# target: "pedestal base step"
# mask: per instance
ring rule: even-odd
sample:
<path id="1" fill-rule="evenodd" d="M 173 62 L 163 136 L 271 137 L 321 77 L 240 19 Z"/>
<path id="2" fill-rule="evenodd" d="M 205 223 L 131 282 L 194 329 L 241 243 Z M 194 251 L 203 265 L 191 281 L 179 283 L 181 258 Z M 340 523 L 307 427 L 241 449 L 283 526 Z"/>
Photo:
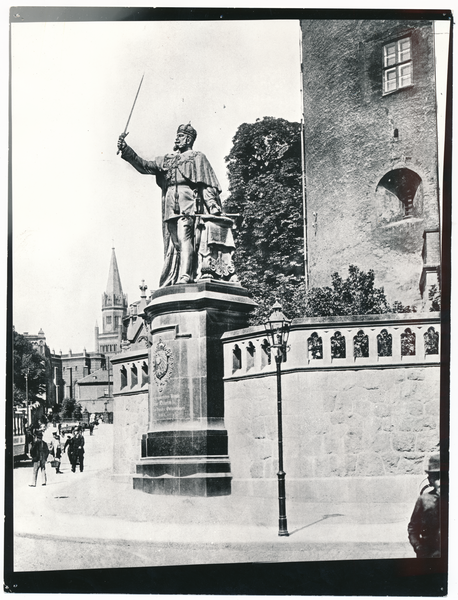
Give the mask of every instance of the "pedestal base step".
<path id="1" fill-rule="evenodd" d="M 230 495 L 232 477 L 230 473 L 200 473 L 183 477 L 177 477 L 165 474 L 157 477 L 153 477 L 146 475 L 136 475 L 133 479 L 133 488 L 147 493 L 161 495 L 199 496 L 204 497 Z"/>
<path id="2" fill-rule="evenodd" d="M 230 469 L 230 461 L 227 455 L 222 456 L 162 457 L 143 459 L 141 463 L 136 465 L 136 474 L 133 480 L 133 487 L 144 492 L 154 494 L 192 496 L 213 496 L 230 495 L 232 477 Z"/>

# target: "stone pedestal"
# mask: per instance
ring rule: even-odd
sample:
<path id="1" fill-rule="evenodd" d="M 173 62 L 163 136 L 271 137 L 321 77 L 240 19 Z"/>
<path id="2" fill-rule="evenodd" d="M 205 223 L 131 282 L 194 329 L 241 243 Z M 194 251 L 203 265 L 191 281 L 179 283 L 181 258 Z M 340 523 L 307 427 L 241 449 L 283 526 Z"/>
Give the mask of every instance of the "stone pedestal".
<path id="1" fill-rule="evenodd" d="M 223 353 L 220 338 L 224 332 L 246 327 L 249 314 L 257 304 L 249 298 L 247 291 L 239 285 L 206 280 L 193 284 L 177 285 L 156 290 L 143 315 L 148 327 L 151 345 L 149 352 L 149 430 L 142 436 L 141 461 L 137 464 L 134 488 L 148 493 L 202 496 L 226 495 L 231 493 L 231 477 L 227 435 L 224 420 Z"/>

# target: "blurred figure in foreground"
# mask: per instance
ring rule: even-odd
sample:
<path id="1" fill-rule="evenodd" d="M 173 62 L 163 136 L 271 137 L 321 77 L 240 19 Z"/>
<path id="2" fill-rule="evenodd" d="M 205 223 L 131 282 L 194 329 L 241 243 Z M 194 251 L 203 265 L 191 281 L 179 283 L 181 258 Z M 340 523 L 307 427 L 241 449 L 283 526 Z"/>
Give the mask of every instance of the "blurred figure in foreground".
<path id="1" fill-rule="evenodd" d="M 440 454 L 434 454 L 429 459 L 428 467 L 426 470 L 429 484 L 433 489 L 428 492 L 420 494 L 415 505 L 408 528 L 409 540 L 418 558 L 438 558 L 441 556 L 440 509 Z"/>

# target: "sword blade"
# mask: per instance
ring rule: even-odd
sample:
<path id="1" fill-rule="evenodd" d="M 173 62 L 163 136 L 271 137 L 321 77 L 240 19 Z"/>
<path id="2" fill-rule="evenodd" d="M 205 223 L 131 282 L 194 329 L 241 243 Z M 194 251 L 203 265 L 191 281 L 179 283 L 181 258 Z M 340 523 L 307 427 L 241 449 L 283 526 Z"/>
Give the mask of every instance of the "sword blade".
<path id="1" fill-rule="evenodd" d="M 143 73 L 137 92 L 133 103 L 133 105 L 128 118 L 124 132 L 124 134 L 126 134 L 129 123 L 135 106 L 139 93 L 143 81 L 144 75 Z"/>

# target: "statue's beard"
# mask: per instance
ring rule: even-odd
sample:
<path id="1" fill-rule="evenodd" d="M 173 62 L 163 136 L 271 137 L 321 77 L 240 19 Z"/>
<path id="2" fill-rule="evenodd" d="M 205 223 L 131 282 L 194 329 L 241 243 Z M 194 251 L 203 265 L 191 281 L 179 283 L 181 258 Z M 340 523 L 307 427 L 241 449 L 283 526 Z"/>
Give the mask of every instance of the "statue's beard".
<path id="1" fill-rule="evenodd" d="M 173 151 L 177 151 L 179 148 L 177 144 L 175 144 L 173 148 Z"/>

